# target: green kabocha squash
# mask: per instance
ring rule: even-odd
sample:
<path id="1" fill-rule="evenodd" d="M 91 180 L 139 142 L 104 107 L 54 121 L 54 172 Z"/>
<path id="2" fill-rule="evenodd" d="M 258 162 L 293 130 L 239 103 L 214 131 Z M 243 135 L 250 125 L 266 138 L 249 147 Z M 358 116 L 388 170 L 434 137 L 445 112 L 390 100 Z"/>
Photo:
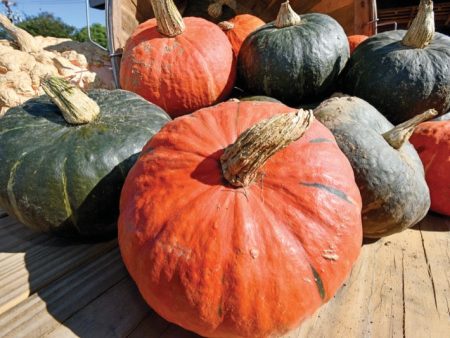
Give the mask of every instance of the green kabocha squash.
<path id="1" fill-rule="evenodd" d="M 412 120 L 395 127 L 371 105 L 363 100 L 356 97 L 342 96 L 329 99 L 323 102 L 314 112 L 315 117 L 332 131 L 339 146 L 349 160 L 355 172 L 355 178 L 361 193 L 363 202 L 362 215 L 364 237 L 376 238 L 399 232 L 414 225 L 424 217 L 430 208 L 430 194 L 425 179 L 423 166 L 419 157 L 413 146 L 408 141 L 415 126 L 421 122 L 436 115 L 436 111 L 432 110 L 417 116 Z M 323 142 L 332 142 L 324 139 Z"/>
<path id="2" fill-rule="evenodd" d="M 32 99 L 21 105 L 10 109 L 0 122 L 0 207 L 26 225 L 38 231 L 53 232 L 64 236 L 97 237 L 109 237 L 116 234 L 116 224 L 120 192 L 127 173 L 136 160 L 143 145 L 170 119 L 164 111 L 135 94 L 121 90 L 93 90 L 87 95 L 60 79 L 53 78 L 46 80 L 44 88 L 57 105 L 46 95 Z"/>
<path id="3" fill-rule="evenodd" d="M 394 124 L 403 122 L 428 109 L 435 108 L 441 115 L 450 109 L 450 37 L 434 32 L 434 25 L 433 2 L 429 0 L 421 0 L 419 7 L 419 12 L 407 32 L 403 30 L 385 32 L 371 37 L 358 46 L 351 58 L 343 75 L 342 84 L 344 92 L 363 98 L 374 106 Z"/>
<path id="4" fill-rule="evenodd" d="M 280 101 L 274 98 L 267 96 L 259 95 L 255 95 L 257 96 L 246 96 L 239 99 L 241 101 L 257 101 L 268 102 L 272 102 L 281 103 Z"/>
<path id="5" fill-rule="evenodd" d="M 302 102 L 312 102 L 320 100 L 334 88 L 338 77 L 349 57 L 349 47 L 347 37 L 339 23 L 329 16 L 322 14 L 312 14 L 298 15 L 293 11 L 288 2 L 282 4 L 277 19 L 273 22 L 265 25 L 248 36 L 242 45 L 238 59 L 238 69 L 240 80 L 249 92 L 259 95 L 267 95 L 278 99 L 285 103 L 295 106 Z"/>

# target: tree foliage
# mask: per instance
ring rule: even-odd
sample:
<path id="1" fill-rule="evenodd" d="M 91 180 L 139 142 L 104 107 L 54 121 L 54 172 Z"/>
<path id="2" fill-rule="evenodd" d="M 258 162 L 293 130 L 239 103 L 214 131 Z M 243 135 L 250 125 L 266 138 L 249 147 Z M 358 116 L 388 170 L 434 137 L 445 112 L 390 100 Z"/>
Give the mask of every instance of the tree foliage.
<path id="1" fill-rule="evenodd" d="M 76 28 L 65 23 L 59 18 L 48 12 L 43 12 L 35 16 L 29 16 L 24 20 L 17 24 L 17 26 L 27 31 L 32 35 L 35 36 L 39 35 L 44 36 L 49 36 L 61 38 L 70 38 L 76 32 Z"/>
<path id="2" fill-rule="evenodd" d="M 91 25 L 91 38 L 96 42 L 105 47 L 107 46 L 107 39 L 106 30 L 104 26 L 98 23 L 95 23 Z M 72 38 L 77 41 L 83 42 L 84 41 L 88 41 L 88 34 L 87 27 L 84 27 L 76 32 L 73 36 Z"/>
<path id="3" fill-rule="evenodd" d="M 69 38 L 79 42 L 89 41 L 87 27 L 79 29 L 65 23 L 60 18 L 55 16 L 51 13 L 43 12 L 35 16 L 29 16 L 24 20 L 15 25 L 25 30 L 34 36 L 48 36 L 62 38 Z M 106 30 L 104 26 L 98 23 L 91 24 L 91 36 L 94 41 L 105 47 L 107 46 L 107 39 Z M 6 33 L 0 29 L 0 39 L 7 38 Z"/>

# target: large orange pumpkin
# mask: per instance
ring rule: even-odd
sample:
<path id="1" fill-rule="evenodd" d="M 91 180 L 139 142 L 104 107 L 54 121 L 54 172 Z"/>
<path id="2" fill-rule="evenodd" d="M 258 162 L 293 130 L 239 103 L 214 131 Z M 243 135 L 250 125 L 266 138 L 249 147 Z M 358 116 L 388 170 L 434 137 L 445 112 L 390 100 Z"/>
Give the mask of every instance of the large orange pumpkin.
<path id="1" fill-rule="evenodd" d="M 431 121 L 420 124 L 415 130 L 410 140 L 415 147 L 423 163 L 425 171 L 425 178 L 430 190 L 431 202 L 431 210 L 446 215 L 450 216 L 450 121 Z"/>
<path id="2" fill-rule="evenodd" d="M 224 31 L 231 43 L 235 56 L 237 57 L 239 53 L 241 46 L 243 42 L 247 36 L 258 28 L 264 25 L 266 23 L 254 15 L 246 14 L 240 14 L 242 15 L 237 15 L 233 18 L 227 21 L 220 22 L 218 25 Z"/>
<path id="3" fill-rule="evenodd" d="M 120 70 L 120 82 L 123 89 L 135 92 L 166 110 L 173 118 L 213 104 L 226 98 L 231 91 L 234 83 L 236 70 L 231 46 L 226 36 L 218 26 L 202 18 L 187 17 L 183 20 L 172 0 L 151 0 L 156 19 L 151 19 L 138 26 L 125 45 Z"/>
<path id="4" fill-rule="evenodd" d="M 350 54 L 354 53 L 353 52 L 357 47 L 360 44 L 367 39 L 368 39 L 368 36 L 364 35 L 351 35 L 347 37 L 348 39 L 350 50 Z"/>
<path id="5" fill-rule="evenodd" d="M 334 295 L 347 276 L 359 253 L 362 239 L 361 216 L 361 199 L 350 164 L 337 145 L 330 131 L 317 121 L 312 122 L 312 112 L 302 112 L 280 115 L 247 133 L 232 147 L 227 148 L 245 130 L 263 119 L 295 110 L 280 103 L 254 102 L 226 102 L 177 119 L 161 130 L 144 148 L 140 157 L 127 178 L 121 197 L 119 228 L 120 249 L 126 266 L 147 303 L 164 318 L 198 334 L 210 337 L 264 337 L 283 333 L 294 327 Z M 284 137 L 285 130 L 271 128 L 287 116 L 293 119 L 286 122 L 286 129 L 306 121 L 311 126 L 302 137 L 276 153 L 260 168 L 255 169 L 284 142 L 276 139 L 268 146 L 265 139 Z"/>

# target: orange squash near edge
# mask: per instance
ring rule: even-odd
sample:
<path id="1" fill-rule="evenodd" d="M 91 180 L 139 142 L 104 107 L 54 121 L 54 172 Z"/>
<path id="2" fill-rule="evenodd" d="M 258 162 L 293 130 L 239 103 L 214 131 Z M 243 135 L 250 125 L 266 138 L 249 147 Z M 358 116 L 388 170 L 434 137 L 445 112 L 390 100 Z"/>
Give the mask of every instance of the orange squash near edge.
<path id="1" fill-rule="evenodd" d="M 415 130 L 410 140 L 415 147 L 422 161 L 425 171 L 425 178 L 430 191 L 431 201 L 431 205 L 430 209 L 434 211 L 445 215 L 450 216 L 450 120 L 445 121 L 431 121 L 420 124 Z"/>
<path id="2" fill-rule="evenodd" d="M 247 36 L 257 29 L 265 24 L 261 19 L 255 16 L 248 14 L 240 14 L 229 20 L 220 22 L 218 25 L 224 31 L 231 43 L 235 56 L 237 57 L 243 42 Z"/>

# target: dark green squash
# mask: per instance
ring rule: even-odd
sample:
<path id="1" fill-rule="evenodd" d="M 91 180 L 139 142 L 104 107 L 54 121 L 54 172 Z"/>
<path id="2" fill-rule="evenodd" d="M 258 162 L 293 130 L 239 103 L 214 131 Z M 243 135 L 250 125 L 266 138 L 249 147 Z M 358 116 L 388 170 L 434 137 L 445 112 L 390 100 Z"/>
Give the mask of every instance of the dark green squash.
<path id="1" fill-rule="evenodd" d="M 136 160 L 144 144 L 170 119 L 164 111 L 135 94 L 121 90 L 92 90 L 88 95 L 100 106 L 100 112 L 97 118 L 86 124 L 74 125 L 68 124 L 58 108 L 46 95 L 32 99 L 20 106 L 10 109 L 0 122 L 0 207 L 26 225 L 36 230 L 55 233 L 66 236 L 97 237 L 109 237 L 115 235 L 120 192 L 126 175 Z"/>
<path id="2" fill-rule="evenodd" d="M 363 98 L 374 106 L 394 124 L 403 122 L 428 109 L 435 108 L 440 115 L 450 110 L 450 37 L 439 33 L 434 33 L 434 27 L 432 1 L 428 0 L 422 0 L 417 17 L 405 36 L 406 31 L 402 30 L 385 32 L 371 37 L 362 43 L 351 57 L 343 74 L 342 85 L 346 93 Z"/>
<path id="3" fill-rule="evenodd" d="M 274 98 L 267 96 L 259 95 L 255 95 L 257 96 L 247 96 L 239 98 L 240 101 L 257 101 L 270 102 L 274 102 L 281 103 L 280 101 Z"/>
<path id="4" fill-rule="evenodd" d="M 450 120 L 450 112 L 447 113 L 436 118 L 433 120 L 440 121 L 445 121 Z"/>
<path id="5" fill-rule="evenodd" d="M 424 171 L 420 158 L 412 145 L 407 141 L 413 130 L 413 126 L 424 120 L 418 117 L 404 128 L 396 127 L 395 132 L 390 132 L 394 126 L 370 104 L 356 97 L 343 96 L 329 99 L 323 102 L 314 112 L 316 118 L 332 131 L 340 148 L 347 156 L 355 172 L 355 178 L 361 193 L 363 202 L 362 215 L 364 237 L 377 238 L 401 231 L 412 226 L 421 220 L 426 214 L 430 206 L 430 197 L 429 190 L 425 181 Z M 427 119 L 436 115 L 427 112 Z"/>
<path id="6" fill-rule="evenodd" d="M 349 47 L 346 35 L 339 23 L 329 16 L 322 14 L 312 14 L 298 15 L 292 10 L 287 2 L 282 5 L 276 21 L 265 25 L 248 36 L 242 45 L 238 60 L 238 71 L 240 79 L 248 91 L 258 95 L 266 95 L 276 98 L 289 105 L 296 106 L 302 102 L 310 102 L 319 101 L 332 91 L 335 86 L 338 77 L 349 57 Z"/>

